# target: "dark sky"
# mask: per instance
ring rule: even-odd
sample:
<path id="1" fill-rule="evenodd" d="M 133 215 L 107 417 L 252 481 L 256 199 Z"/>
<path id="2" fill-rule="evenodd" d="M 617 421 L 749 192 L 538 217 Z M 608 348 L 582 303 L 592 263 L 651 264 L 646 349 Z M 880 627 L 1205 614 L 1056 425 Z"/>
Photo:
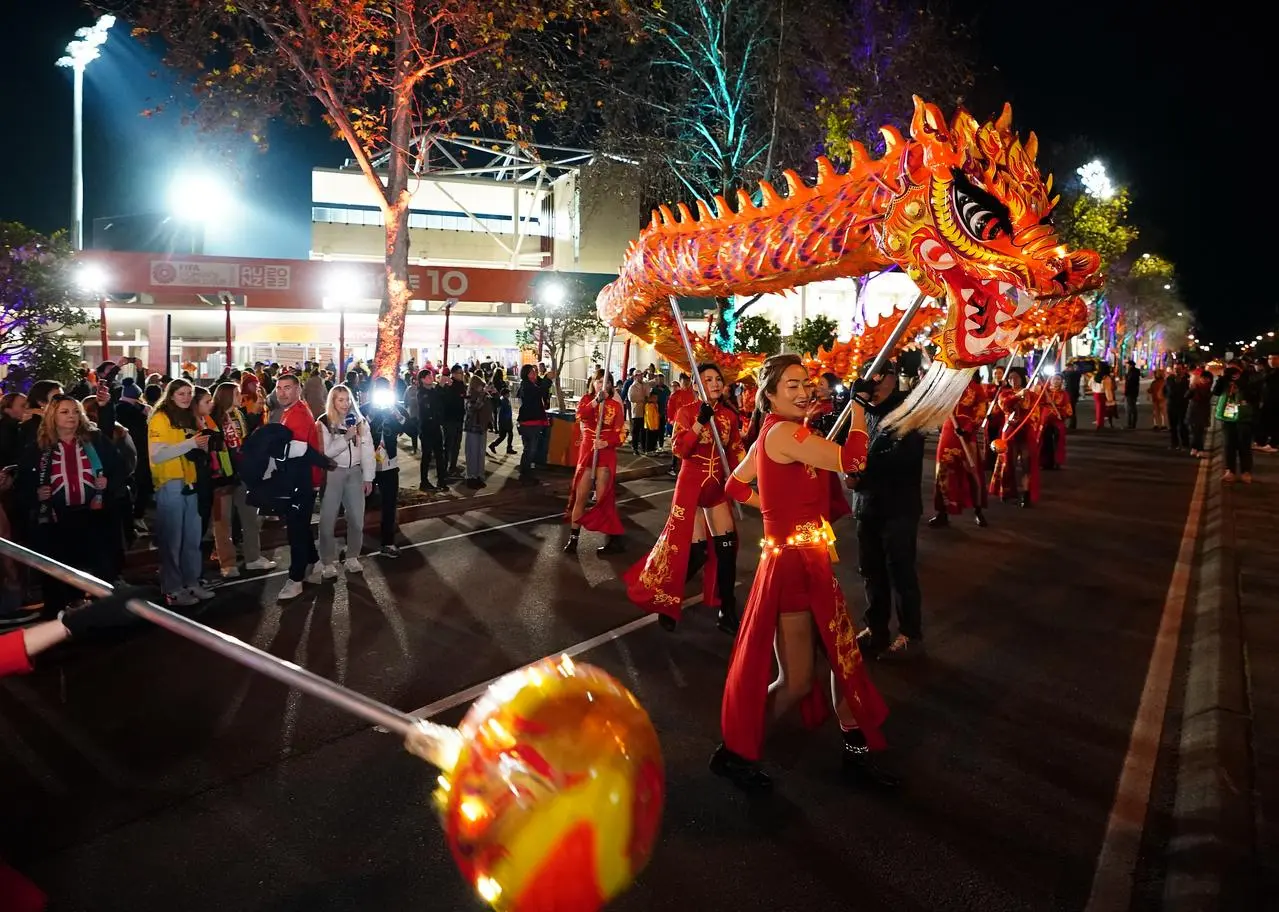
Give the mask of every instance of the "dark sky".
<path id="1" fill-rule="evenodd" d="M 1234 5 L 1146 0 L 1073 0 L 1069 3 L 952 0 L 952 13 L 974 23 L 984 64 L 990 71 L 974 94 L 974 104 L 1001 96 L 1012 102 L 1018 130 L 1035 129 L 1044 144 L 1086 136 L 1102 155 L 1114 179 L 1132 188 L 1133 217 L 1143 231 L 1138 246 L 1176 262 L 1184 295 L 1217 353 L 1238 339 L 1279 328 L 1279 307 L 1255 276 L 1272 229 L 1265 221 L 1272 184 L 1266 121 L 1272 113 L 1261 92 L 1262 24 L 1233 14 Z M 41 0 L 7 13 L 0 37 L 0 94 L 7 99 L 7 137 L 0 144 L 0 217 L 50 231 L 69 223 L 71 73 L 53 65 L 76 28 L 95 18 L 73 0 Z M 163 78 L 149 79 L 159 64 L 117 25 L 101 58 L 90 65 L 85 84 L 86 238 L 94 217 L 164 209 L 168 182 L 176 169 L 204 162 L 209 142 L 178 126 L 176 115 L 145 119 L 137 113 L 173 91 Z M 267 256 L 306 256 L 310 165 L 340 165 L 344 148 L 328 142 L 322 130 L 280 126 L 265 156 L 243 146 L 236 155 L 237 167 L 223 170 L 249 205 L 234 224 L 234 253 Z"/>

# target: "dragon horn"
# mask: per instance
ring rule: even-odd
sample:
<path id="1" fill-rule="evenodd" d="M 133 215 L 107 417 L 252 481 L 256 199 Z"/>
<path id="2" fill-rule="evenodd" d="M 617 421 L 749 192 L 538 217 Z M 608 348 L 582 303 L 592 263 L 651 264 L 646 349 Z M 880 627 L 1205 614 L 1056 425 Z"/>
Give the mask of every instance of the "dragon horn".
<path id="1" fill-rule="evenodd" d="M 760 181 L 759 184 L 763 199 L 763 208 L 768 208 L 776 204 L 782 203 L 782 198 L 772 184 L 767 181 Z"/>
<path id="2" fill-rule="evenodd" d="M 1029 134 L 1024 146 L 1024 151 L 1027 158 L 1030 162 L 1034 162 L 1037 156 L 1038 148 L 1038 142 L 1036 134 L 1032 130 Z"/>
<path id="3" fill-rule="evenodd" d="M 739 213 L 749 212 L 755 208 L 754 203 L 744 189 L 739 188 L 736 192 Z"/>
<path id="4" fill-rule="evenodd" d="M 698 212 L 698 220 L 707 222 L 712 221 L 714 217 L 706 203 L 701 199 L 696 199 L 696 205 Z"/>
<path id="5" fill-rule="evenodd" d="M 799 195 L 804 193 L 809 189 L 797 173 L 791 169 L 787 169 L 782 172 L 788 187 L 788 198 L 794 198 Z"/>
<path id="6" fill-rule="evenodd" d="M 692 223 L 694 220 L 692 213 L 687 204 L 681 202 L 677 204 L 677 211 L 679 215 L 679 220 L 681 224 L 685 224 Z"/>
<path id="7" fill-rule="evenodd" d="M 665 204 L 661 204 L 659 207 L 659 211 L 664 225 L 669 226 L 676 224 L 676 219 L 672 211 L 669 206 Z"/>
<path id="8" fill-rule="evenodd" d="M 723 219 L 730 217 L 735 214 L 722 194 L 717 194 L 713 197 L 719 218 Z"/>
<path id="9" fill-rule="evenodd" d="M 832 179 L 838 175 L 833 165 L 826 156 L 818 156 L 816 160 L 817 172 L 817 185 L 821 186 L 827 181 Z"/>
<path id="10" fill-rule="evenodd" d="M 1000 114 L 995 123 L 995 127 L 1001 132 L 1010 132 L 1012 123 L 1012 111 L 1011 104 L 1006 102 Z"/>

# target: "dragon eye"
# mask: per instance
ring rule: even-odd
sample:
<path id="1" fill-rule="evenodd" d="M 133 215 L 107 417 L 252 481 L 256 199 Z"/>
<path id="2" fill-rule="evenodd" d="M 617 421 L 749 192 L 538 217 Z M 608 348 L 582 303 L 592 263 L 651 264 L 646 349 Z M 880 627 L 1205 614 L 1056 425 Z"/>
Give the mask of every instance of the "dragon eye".
<path id="1" fill-rule="evenodd" d="M 1003 222 L 1003 217 L 986 204 L 957 187 L 955 191 L 955 202 L 960 224 L 974 240 L 986 242 L 1007 234 Z"/>

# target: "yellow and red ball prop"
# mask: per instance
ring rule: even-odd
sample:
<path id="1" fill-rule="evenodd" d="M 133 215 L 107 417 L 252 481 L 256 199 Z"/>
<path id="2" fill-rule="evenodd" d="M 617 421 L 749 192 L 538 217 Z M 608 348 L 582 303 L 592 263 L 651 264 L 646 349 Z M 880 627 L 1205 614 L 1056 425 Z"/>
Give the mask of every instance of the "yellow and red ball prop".
<path id="1" fill-rule="evenodd" d="M 647 713 L 630 692 L 606 672 L 564 657 L 547 659 L 504 676 L 474 703 L 459 728 L 460 744 L 455 764 L 441 775 L 435 797 L 455 862 L 483 899 L 495 909 L 528 912 L 592 912 L 623 891 L 647 865 L 659 830 L 665 790 L 664 766 L 658 739 Z"/>

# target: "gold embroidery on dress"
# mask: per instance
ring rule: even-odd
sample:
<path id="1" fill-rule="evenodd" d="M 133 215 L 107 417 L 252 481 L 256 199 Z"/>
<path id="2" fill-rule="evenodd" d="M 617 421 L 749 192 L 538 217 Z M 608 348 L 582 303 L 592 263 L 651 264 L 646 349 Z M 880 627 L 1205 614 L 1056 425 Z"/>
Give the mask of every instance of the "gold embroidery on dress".
<path id="1" fill-rule="evenodd" d="M 835 638 L 836 661 L 843 676 L 850 677 L 854 674 L 862 658 L 856 643 L 856 631 L 848 614 L 846 605 L 837 581 L 832 578 L 835 601 L 834 612 L 828 628 Z"/>
<path id="2" fill-rule="evenodd" d="M 639 576 L 639 580 L 642 585 L 651 590 L 657 590 L 670 579 L 671 572 L 669 556 L 671 552 L 677 552 L 678 548 L 670 543 L 668 536 L 664 530 L 655 545 Z"/>

